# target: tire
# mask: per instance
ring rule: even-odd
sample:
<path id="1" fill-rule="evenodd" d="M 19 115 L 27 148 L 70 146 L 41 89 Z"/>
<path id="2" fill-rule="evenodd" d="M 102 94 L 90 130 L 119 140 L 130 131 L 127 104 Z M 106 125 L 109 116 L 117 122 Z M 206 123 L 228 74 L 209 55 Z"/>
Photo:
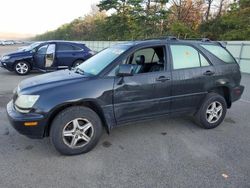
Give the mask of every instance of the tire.
<path id="1" fill-rule="evenodd" d="M 84 62 L 83 60 L 76 60 L 72 65 L 73 68 L 76 67 Z"/>
<path id="2" fill-rule="evenodd" d="M 225 117 L 227 109 L 227 105 L 224 97 L 216 93 L 209 93 L 205 99 L 203 103 L 200 108 L 195 115 L 195 120 L 197 124 L 201 127 L 205 129 L 211 129 L 216 127 L 220 125 L 223 121 Z"/>
<path id="3" fill-rule="evenodd" d="M 22 61 L 18 61 L 20 62 L 15 63 L 14 67 L 14 71 L 19 75 L 26 75 L 30 72 L 31 68 L 30 64 L 28 62 Z"/>
<path id="4" fill-rule="evenodd" d="M 75 155 L 85 153 L 93 149 L 97 144 L 101 136 L 103 127 L 100 119 L 98 115 L 94 111 L 89 108 L 80 106 L 73 106 L 75 107 L 70 107 L 64 110 L 57 115 L 52 123 L 50 131 L 50 137 L 51 141 L 55 148 L 58 152 L 64 155 Z"/>

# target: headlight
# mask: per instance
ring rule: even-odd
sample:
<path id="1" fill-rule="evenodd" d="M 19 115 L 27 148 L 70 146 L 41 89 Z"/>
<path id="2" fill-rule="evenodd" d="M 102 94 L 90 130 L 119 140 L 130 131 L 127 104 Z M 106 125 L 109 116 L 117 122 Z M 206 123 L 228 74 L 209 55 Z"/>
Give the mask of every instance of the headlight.
<path id="1" fill-rule="evenodd" d="M 10 56 L 3 56 L 1 60 L 4 61 L 10 59 Z"/>
<path id="2" fill-rule="evenodd" d="M 18 94 L 20 90 L 20 87 L 18 85 L 15 89 L 14 87 L 13 94 L 17 93 Z"/>
<path id="3" fill-rule="evenodd" d="M 39 98 L 39 95 L 20 95 L 15 102 L 15 105 L 19 108 L 25 109 L 29 109 L 33 107 L 33 106 Z"/>

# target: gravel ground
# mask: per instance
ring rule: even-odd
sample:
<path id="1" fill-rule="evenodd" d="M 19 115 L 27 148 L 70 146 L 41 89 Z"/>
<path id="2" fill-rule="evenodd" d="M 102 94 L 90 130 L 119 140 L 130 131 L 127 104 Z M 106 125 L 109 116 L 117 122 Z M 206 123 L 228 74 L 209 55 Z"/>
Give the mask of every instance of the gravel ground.
<path id="1" fill-rule="evenodd" d="M 12 128 L 7 120 L 5 110 L 5 106 L 11 97 L 12 91 L 21 80 L 38 74 L 37 72 L 25 77 L 21 77 L 2 69 L 0 69 L 0 181 L 0 187 L 14 188 L 19 187 L 120 187 L 193 187 L 191 188 L 200 187 L 207 188 L 216 187 L 250 187 L 250 128 L 249 124 L 250 120 L 250 75 L 244 74 L 242 82 L 246 87 L 244 94 L 241 100 L 236 102 L 228 112 L 224 122 L 218 128 L 211 130 L 205 130 L 196 126 L 189 117 L 167 118 L 162 118 L 157 120 L 140 123 L 133 123 L 127 126 L 114 129 L 109 136 L 105 132 L 96 148 L 87 154 L 70 157 L 62 156 L 56 152 L 50 143 L 49 139 L 37 140 L 33 140 L 19 134 Z M 0 55 L 16 47 L 10 48 L 0 47 Z"/>

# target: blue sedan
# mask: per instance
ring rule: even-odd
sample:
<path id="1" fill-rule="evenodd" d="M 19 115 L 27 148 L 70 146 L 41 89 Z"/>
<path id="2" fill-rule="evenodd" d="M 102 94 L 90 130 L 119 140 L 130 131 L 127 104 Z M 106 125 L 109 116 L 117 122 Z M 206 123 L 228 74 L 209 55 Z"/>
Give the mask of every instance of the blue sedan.
<path id="1" fill-rule="evenodd" d="M 24 75 L 28 74 L 31 70 L 50 71 L 66 68 L 75 67 L 79 65 L 89 58 L 94 55 L 94 52 L 92 51 L 82 43 L 65 41 L 48 41 L 44 42 L 36 42 L 24 48 L 20 49 L 16 52 L 4 55 L 0 60 L 0 65 L 10 71 L 15 71 L 19 75 Z"/>

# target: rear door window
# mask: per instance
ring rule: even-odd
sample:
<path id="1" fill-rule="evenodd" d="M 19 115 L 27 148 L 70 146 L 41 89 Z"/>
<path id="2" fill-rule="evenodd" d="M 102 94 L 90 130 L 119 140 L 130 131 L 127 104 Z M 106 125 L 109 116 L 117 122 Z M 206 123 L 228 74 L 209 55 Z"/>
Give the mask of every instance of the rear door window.
<path id="1" fill-rule="evenodd" d="M 58 52 L 71 51 L 80 51 L 81 49 L 81 48 L 68 44 L 59 44 L 61 43 L 57 44 L 57 50 Z"/>
<path id="2" fill-rule="evenodd" d="M 233 57 L 232 56 L 227 50 L 220 46 L 212 45 L 201 45 L 201 46 L 214 55 L 221 60 L 226 63 L 236 63 Z"/>
<path id="3" fill-rule="evenodd" d="M 170 45 L 172 55 L 173 63 L 173 69 L 175 70 L 177 69 L 192 68 L 204 66 L 208 66 L 210 65 L 206 58 L 194 48 L 190 46 L 186 45 Z"/>

